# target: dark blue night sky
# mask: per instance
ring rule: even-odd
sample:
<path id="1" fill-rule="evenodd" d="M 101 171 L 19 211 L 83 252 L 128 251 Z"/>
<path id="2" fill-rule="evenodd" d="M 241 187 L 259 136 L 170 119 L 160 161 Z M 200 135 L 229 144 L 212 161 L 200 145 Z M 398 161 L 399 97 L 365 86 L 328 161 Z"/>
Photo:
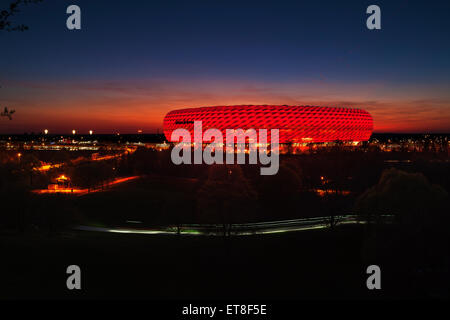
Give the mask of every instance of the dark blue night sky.
<path id="1" fill-rule="evenodd" d="M 93 127 L 102 132 L 117 130 L 133 132 L 139 128 L 149 131 L 160 129 L 164 113 L 173 108 L 204 105 L 260 103 L 341 105 L 362 107 L 373 114 L 376 131 L 436 132 L 450 130 L 450 2 L 446 1 L 222 1 L 213 0 L 193 1 L 95 1 L 77 0 L 67 1 L 45 0 L 39 4 L 26 6 L 14 19 L 31 27 L 27 32 L 1 32 L 0 88 L 0 103 L 9 105 L 18 111 L 14 122 L 1 121 L 0 132 L 36 131 L 46 127 L 59 132 Z M 77 32 L 66 28 L 66 7 L 71 4 L 81 6 L 82 29 Z M 381 30 L 367 30 L 365 9 L 373 3 L 381 7 Z M 1 0 L 1 9 L 10 1 Z"/>

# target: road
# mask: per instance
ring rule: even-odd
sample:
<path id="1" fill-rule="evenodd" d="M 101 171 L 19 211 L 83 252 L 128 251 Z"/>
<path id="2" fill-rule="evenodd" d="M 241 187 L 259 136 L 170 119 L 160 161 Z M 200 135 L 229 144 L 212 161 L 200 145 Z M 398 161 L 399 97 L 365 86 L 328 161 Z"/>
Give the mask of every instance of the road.
<path id="1" fill-rule="evenodd" d="M 134 180 L 139 178 L 142 176 L 131 176 L 127 177 L 117 178 L 112 181 L 105 183 L 101 186 L 89 189 L 85 188 L 86 189 L 70 188 L 46 189 L 41 189 L 31 191 L 37 194 L 71 194 L 79 196 L 98 192 L 108 191 L 112 187 L 122 183 Z"/>
<path id="2" fill-rule="evenodd" d="M 242 236 L 268 234 L 302 231 L 306 230 L 323 229 L 330 228 L 330 217 L 317 217 L 310 218 L 287 220 L 255 223 L 237 224 L 227 225 L 226 235 L 234 236 Z M 84 231 L 133 234 L 142 234 L 153 235 L 157 234 L 174 235 L 189 235 L 224 236 L 224 230 L 223 225 L 205 224 L 184 224 L 179 229 L 175 226 L 162 227 L 158 228 L 144 228 L 112 227 L 78 226 L 73 229 Z M 343 215 L 335 217 L 336 225 L 353 224 L 362 224 L 366 222 L 361 220 L 355 215 Z M 392 216 L 387 215 L 383 216 L 387 222 L 391 220 Z"/>

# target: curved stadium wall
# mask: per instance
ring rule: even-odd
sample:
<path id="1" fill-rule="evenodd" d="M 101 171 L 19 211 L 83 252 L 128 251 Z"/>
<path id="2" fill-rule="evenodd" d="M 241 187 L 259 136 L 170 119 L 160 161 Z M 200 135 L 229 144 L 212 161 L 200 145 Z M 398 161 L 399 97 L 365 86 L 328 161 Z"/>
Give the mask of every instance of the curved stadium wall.
<path id="1" fill-rule="evenodd" d="M 279 129 L 279 143 L 302 143 L 311 142 L 315 143 L 337 141 L 365 141 L 369 139 L 373 130 L 373 120 L 370 114 L 362 109 L 358 109 L 312 106 L 261 105 L 238 105 L 236 106 L 224 106 L 204 107 L 174 110 L 169 112 L 164 118 L 163 129 L 167 140 L 171 142 L 171 133 L 178 128 L 188 129 L 193 137 L 194 121 L 202 121 L 203 132 L 210 128 L 220 129 L 225 138 L 225 129 Z"/>

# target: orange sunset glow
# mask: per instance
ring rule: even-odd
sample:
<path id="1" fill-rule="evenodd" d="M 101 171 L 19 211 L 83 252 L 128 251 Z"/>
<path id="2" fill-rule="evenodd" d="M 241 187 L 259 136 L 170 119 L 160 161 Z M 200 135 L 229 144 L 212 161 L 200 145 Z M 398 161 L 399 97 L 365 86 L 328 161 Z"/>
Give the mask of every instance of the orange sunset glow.
<path id="1" fill-rule="evenodd" d="M 60 84 L 33 85 L 26 83 L 12 83 L 13 90 L 4 97 L 6 103 L 16 110 L 14 121 L 3 121 L 0 132 L 5 133 L 41 132 L 45 127 L 52 133 L 70 133 L 74 127 L 81 134 L 87 134 L 92 128 L 97 133 L 135 133 L 141 130 L 145 133 L 161 132 L 164 115 L 171 109 L 211 105 L 258 104 L 276 104 L 337 106 L 363 108 L 373 115 L 375 132 L 448 132 L 450 128 L 450 100 L 445 98 L 445 93 L 440 93 L 443 98 L 429 98 L 431 94 L 429 89 L 423 87 L 411 94 L 406 93 L 407 88 L 395 93 L 381 85 L 349 85 L 302 83 L 295 85 L 286 85 L 262 83 L 258 85 L 240 83 L 213 81 L 208 83 L 204 81 L 186 82 L 160 82 L 140 80 L 138 81 L 78 84 L 69 82 Z"/>

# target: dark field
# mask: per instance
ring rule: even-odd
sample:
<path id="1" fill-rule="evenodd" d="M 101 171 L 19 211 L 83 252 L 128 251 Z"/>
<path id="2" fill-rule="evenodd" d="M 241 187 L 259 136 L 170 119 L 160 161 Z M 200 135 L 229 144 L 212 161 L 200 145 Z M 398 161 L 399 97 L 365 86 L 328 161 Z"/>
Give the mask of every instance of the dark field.
<path id="1" fill-rule="evenodd" d="M 421 279 L 412 275 L 394 246 L 388 248 L 391 231 L 386 229 L 383 254 L 376 259 L 383 271 L 382 282 L 383 290 L 378 292 L 367 291 L 365 268 L 370 264 L 371 260 L 363 230 L 364 225 L 342 227 L 326 231 L 321 230 L 286 234 L 231 238 L 184 236 L 145 236 L 122 234 L 78 233 L 67 233 L 52 237 L 33 236 L 13 237 L 3 237 L 1 248 L 3 261 L 9 261 L 2 264 L 2 274 L 9 275 L 2 280 L 0 294 L 2 298 L 99 298 L 204 299 L 229 298 L 276 299 L 321 298 L 348 299 L 430 297 L 441 292 L 445 286 L 443 282 L 421 285 Z M 71 264 L 78 264 L 82 271 L 82 290 L 78 292 L 67 291 L 65 283 L 67 276 L 64 269 Z"/>
<path id="2" fill-rule="evenodd" d="M 24 152 L 22 159 L 2 163 L 0 179 L 2 205 L 0 231 L 1 271 L 0 297 L 5 299 L 36 298 L 42 299 L 91 298 L 185 299 L 191 300 L 214 299 L 357 299 L 449 298 L 448 203 L 449 171 L 448 153 L 441 150 L 384 152 L 372 148 L 344 149 L 338 145 L 333 148 L 320 150 L 305 154 L 281 156 L 279 173 L 274 176 L 260 176 L 258 167 L 248 165 L 236 166 L 175 166 L 170 161 L 170 150 L 160 151 L 140 147 L 134 152 L 99 161 L 80 158 L 74 153 L 59 166 L 43 172 L 36 172 L 36 158 L 52 155 L 38 151 Z M 220 231 L 237 224 L 320 217 L 328 220 L 326 229 L 246 236 L 226 235 Z M 217 236 L 178 235 L 144 235 L 74 231 L 77 226 L 116 228 L 170 228 L 175 231 L 187 224 L 215 225 Z M 77 189 L 90 188 L 89 192 L 81 194 L 71 193 L 39 194 L 32 190 L 46 190 L 48 181 L 65 173 Z M 81 267 L 82 291 L 68 290 L 66 269 L 70 264 Z M 381 290 L 368 290 L 366 269 L 370 264 L 381 267 Z M 343 225 L 335 222 L 340 215 L 354 215 L 368 224 Z M 108 183 L 127 176 L 140 178 L 114 185 Z M 393 218 L 390 223 L 382 219 L 386 214 Z"/>

